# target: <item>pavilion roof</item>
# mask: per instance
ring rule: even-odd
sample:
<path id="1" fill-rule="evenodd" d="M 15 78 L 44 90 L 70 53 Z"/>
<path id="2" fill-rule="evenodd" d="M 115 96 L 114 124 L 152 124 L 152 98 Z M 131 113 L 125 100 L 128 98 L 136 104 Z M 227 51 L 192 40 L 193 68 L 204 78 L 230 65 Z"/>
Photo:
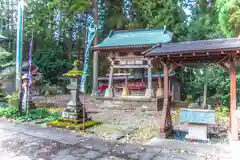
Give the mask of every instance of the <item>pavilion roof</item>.
<path id="1" fill-rule="evenodd" d="M 172 41 L 172 36 L 173 36 L 172 32 L 162 29 L 138 29 L 136 30 L 129 30 L 111 31 L 109 34 L 102 42 L 95 46 L 93 46 L 93 50 L 105 50 L 133 48 L 149 48 L 157 44 L 166 43 L 168 43 Z"/>
<path id="2" fill-rule="evenodd" d="M 144 56 L 148 57 L 171 58 L 172 60 L 183 61 L 191 61 L 191 63 L 198 62 L 211 62 L 220 60 L 230 53 L 239 53 L 240 47 L 240 42 L 238 38 L 228 38 L 224 39 L 217 39 L 207 40 L 191 41 L 174 43 L 162 44 L 161 47 L 157 47 L 150 50 Z"/>

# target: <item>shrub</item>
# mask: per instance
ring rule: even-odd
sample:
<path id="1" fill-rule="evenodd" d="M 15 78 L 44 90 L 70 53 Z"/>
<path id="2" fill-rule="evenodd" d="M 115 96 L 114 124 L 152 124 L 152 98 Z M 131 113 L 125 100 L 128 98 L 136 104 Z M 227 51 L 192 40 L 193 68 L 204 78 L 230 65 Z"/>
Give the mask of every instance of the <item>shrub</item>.
<path id="1" fill-rule="evenodd" d="M 68 71 L 72 68 L 72 62 L 68 60 L 68 59 L 64 53 L 63 50 L 54 48 L 45 48 L 47 49 L 38 50 L 36 54 L 34 54 L 33 58 L 33 62 L 39 69 L 43 76 L 43 78 L 49 81 L 53 84 L 56 84 L 58 79 L 62 74 L 67 72 Z"/>

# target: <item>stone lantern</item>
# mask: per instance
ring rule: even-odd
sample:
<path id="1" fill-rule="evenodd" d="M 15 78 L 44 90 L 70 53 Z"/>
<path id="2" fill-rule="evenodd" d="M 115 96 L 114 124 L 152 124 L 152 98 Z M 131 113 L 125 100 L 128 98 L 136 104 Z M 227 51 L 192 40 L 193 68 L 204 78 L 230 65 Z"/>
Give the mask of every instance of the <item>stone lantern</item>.
<path id="1" fill-rule="evenodd" d="M 87 118 L 87 114 L 85 109 L 79 98 L 80 93 L 79 88 L 80 90 L 80 80 L 82 73 L 80 70 L 80 62 L 77 60 L 76 60 L 73 65 L 74 65 L 74 68 L 65 74 L 63 75 L 68 77 L 72 80 L 70 80 L 70 85 L 67 86 L 67 89 L 69 89 L 71 94 L 71 99 L 68 103 L 66 107 L 62 113 L 62 117 L 65 118 L 69 118 L 75 120 L 82 120 L 83 118 Z"/>

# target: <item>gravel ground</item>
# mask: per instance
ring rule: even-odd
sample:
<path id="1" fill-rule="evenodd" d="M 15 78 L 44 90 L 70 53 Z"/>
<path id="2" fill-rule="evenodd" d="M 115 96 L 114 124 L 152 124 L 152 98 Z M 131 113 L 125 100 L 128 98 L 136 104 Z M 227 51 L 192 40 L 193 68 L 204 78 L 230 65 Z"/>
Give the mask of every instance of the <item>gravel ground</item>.
<path id="1" fill-rule="evenodd" d="M 158 135 L 159 127 L 159 123 L 156 117 L 157 117 L 156 112 L 152 111 L 145 111 L 137 107 L 135 110 L 127 110 L 105 109 L 101 109 L 97 107 L 103 102 L 99 101 L 95 101 L 89 96 L 84 97 L 82 94 L 80 97 L 81 100 L 85 99 L 85 105 L 87 110 L 91 112 L 89 115 L 95 120 L 101 121 L 104 125 L 95 126 L 90 129 L 88 129 L 88 133 L 92 135 L 100 137 L 100 138 L 108 140 L 113 139 L 118 139 L 117 136 L 121 142 L 142 144 L 147 142 L 150 139 Z M 227 134 L 228 124 L 228 120 L 224 118 L 224 120 L 220 122 L 215 125 L 210 126 L 209 129 L 217 135 L 213 139 L 212 143 L 227 143 L 227 137 L 226 139 Z M 70 98 L 69 94 L 64 96 L 42 97 L 36 97 L 33 99 L 39 103 L 49 103 L 51 107 L 57 107 L 61 106 L 61 107 L 65 106 Z M 176 120 L 175 122 L 173 119 L 173 124 L 176 125 L 180 123 Z"/>
<path id="2" fill-rule="evenodd" d="M 137 143 L 143 143 L 153 137 L 156 136 L 156 133 L 158 126 L 157 122 L 154 116 L 154 112 L 143 112 L 139 109 L 132 111 L 114 110 L 110 109 L 112 110 L 105 110 L 100 113 L 93 115 L 92 116 L 93 119 L 96 119 L 106 123 L 118 126 L 123 126 L 127 128 L 133 128 L 134 130 L 133 132 L 122 139 L 121 140 L 122 142 Z M 95 132 L 94 134 L 98 136 L 107 139 L 112 137 L 106 137 L 100 132 Z M 93 129 L 99 131 L 100 126 L 98 126 Z"/>

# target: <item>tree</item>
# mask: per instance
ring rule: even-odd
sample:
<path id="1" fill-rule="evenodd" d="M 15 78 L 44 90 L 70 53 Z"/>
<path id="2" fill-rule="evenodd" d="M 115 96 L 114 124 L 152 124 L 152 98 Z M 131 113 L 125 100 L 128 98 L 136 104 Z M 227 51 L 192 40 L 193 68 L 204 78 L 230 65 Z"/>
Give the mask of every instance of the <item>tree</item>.
<path id="1" fill-rule="evenodd" d="M 183 6 L 182 0 L 133 0 L 134 5 L 136 8 L 136 16 L 137 21 L 141 24 L 142 27 L 153 28 L 162 27 L 166 25 L 168 30 L 172 31 L 174 33 L 174 37 L 176 41 L 178 41 L 184 39 L 185 29 L 185 20 L 186 16 L 183 10 L 182 4 Z"/>
<path id="2" fill-rule="evenodd" d="M 215 0 L 197 0 L 194 2 L 190 0 L 185 0 L 185 6 L 188 7 L 191 13 L 188 20 L 188 30 L 187 39 L 190 40 L 203 40 L 207 39 L 220 38 L 221 36 L 218 31 L 218 18 L 217 9 L 215 4 Z"/>
<path id="3" fill-rule="evenodd" d="M 240 32 L 240 18 L 239 20 L 240 12 L 240 1 L 238 0 L 217 0 L 218 16 L 219 23 L 219 27 L 224 36 L 228 37 L 237 36 Z"/>

